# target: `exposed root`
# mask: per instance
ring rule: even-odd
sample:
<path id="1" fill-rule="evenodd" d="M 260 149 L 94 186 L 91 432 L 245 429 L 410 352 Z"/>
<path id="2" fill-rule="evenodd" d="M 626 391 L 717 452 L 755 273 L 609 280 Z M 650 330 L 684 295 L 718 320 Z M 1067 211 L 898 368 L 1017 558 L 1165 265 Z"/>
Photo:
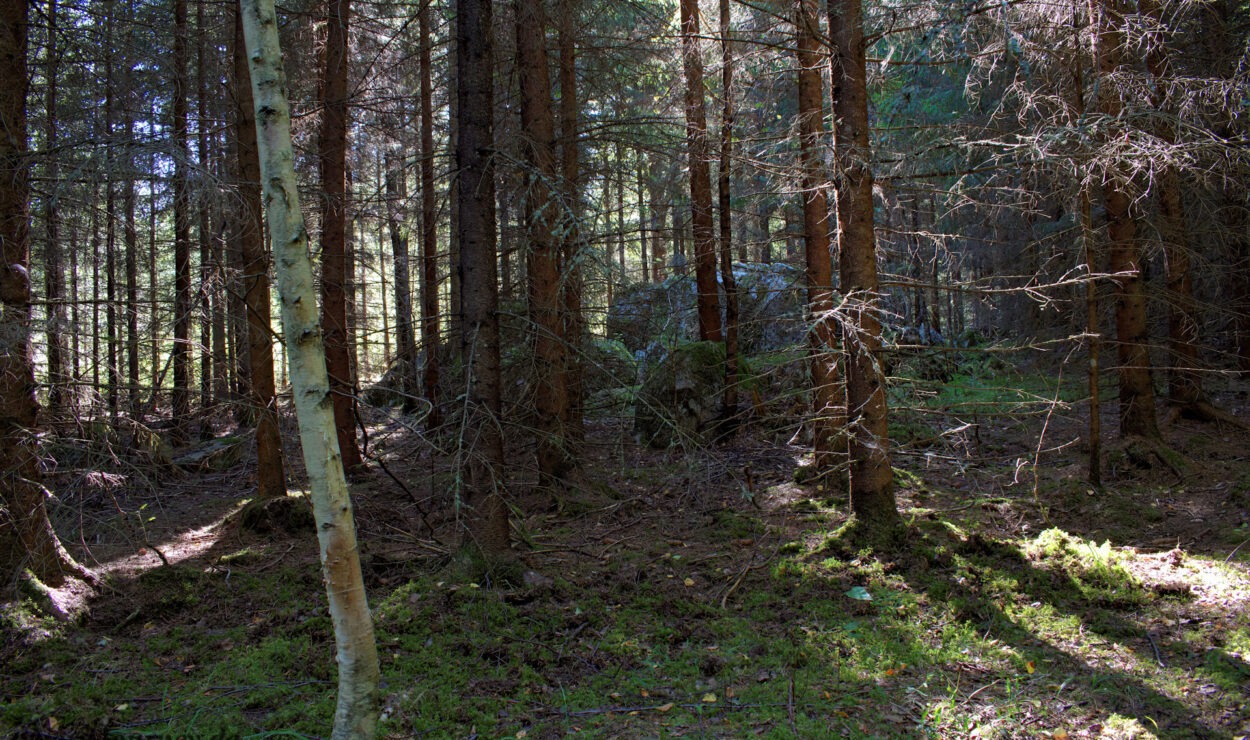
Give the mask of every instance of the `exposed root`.
<path id="1" fill-rule="evenodd" d="M 1250 430 L 1250 423 L 1217 407 L 1205 400 L 1199 400 L 1185 403 L 1174 406 L 1169 416 L 1168 423 L 1172 423 L 1181 418 L 1220 425 L 1226 425 L 1243 430 Z"/>
<path id="2" fill-rule="evenodd" d="M 1121 441 L 1122 450 L 1128 461 L 1136 467 L 1144 469 L 1153 469 L 1159 467 L 1164 467 L 1171 471 L 1180 481 L 1184 480 L 1184 470 L 1186 462 L 1183 456 L 1159 440 L 1141 436 L 1131 436 Z"/>

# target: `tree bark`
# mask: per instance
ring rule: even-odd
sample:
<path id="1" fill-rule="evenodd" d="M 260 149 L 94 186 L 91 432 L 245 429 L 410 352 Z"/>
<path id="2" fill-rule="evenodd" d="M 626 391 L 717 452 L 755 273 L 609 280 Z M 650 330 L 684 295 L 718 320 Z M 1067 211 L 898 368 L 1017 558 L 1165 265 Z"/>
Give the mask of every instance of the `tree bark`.
<path id="1" fill-rule="evenodd" d="M 1139 436 L 1156 440 L 1160 438 L 1151 373 L 1146 303 L 1141 269 L 1142 255 L 1136 232 L 1136 218 L 1131 212 L 1132 200 L 1124 174 L 1113 167 L 1103 173 L 1103 196 L 1106 213 L 1109 248 L 1109 269 L 1115 289 L 1115 321 L 1116 325 L 1121 438 Z M 1098 110 L 1109 119 L 1121 114 L 1122 106 L 1111 79 L 1121 66 L 1121 48 L 1124 41 L 1119 25 L 1125 21 L 1119 0 L 1093 0 L 1092 17 L 1096 18 L 1096 50 L 1099 76 L 1098 95 Z"/>
<path id="2" fill-rule="evenodd" d="M 1199 374 L 1198 345 L 1199 335 L 1198 308 L 1193 292 L 1193 279 L 1191 269 L 1191 246 L 1188 239 L 1181 184 L 1181 173 L 1171 163 L 1164 163 L 1154 183 L 1159 209 L 1158 229 L 1165 257 L 1168 306 L 1168 343 L 1170 358 L 1169 383 L 1169 401 L 1185 413 L 1201 416 L 1211 408 Z M 1170 60 L 1162 30 L 1162 12 L 1157 0 L 1138 0 L 1139 9 L 1154 26 L 1148 31 L 1146 67 L 1154 82 L 1153 102 L 1161 122 L 1158 126 L 1158 135 L 1168 144 L 1176 141 L 1176 131 L 1163 108 L 1166 102 L 1163 91 L 1170 75 Z"/>
<path id="3" fill-rule="evenodd" d="M 190 418 L 190 385 L 191 381 L 190 330 L 191 293 L 189 165 L 187 91 L 188 77 L 187 42 L 188 28 L 186 0 L 175 0 L 174 7 L 173 90 L 174 204 L 175 299 L 174 304 L 174 342 L 172 353 L 173 376 L 171 441 L 175 444 L 186 444 L 188 432 L 187 426 Z"/>
<path id="4" fill-rule="evenodd" d="M 237 235 L 243 268 L 243 275 L 250 401 L 254 409 L 257 462 L 257 497 L 274 498 L 286 495 L 284 453 L 278 418 L 274 368 L 270 291 L 270 254 L 264 243 L 261 172 L 257 141 L 256 121 L 241 16 L 236 10 L 236 30 L 234 54 L 234 79 L 236 111 L 237 162 L 241 211 Z"/>
<path id="5" fill-rule="evenodd" d="M 575 37 L 580 7 L 579 0 L 560 0 L 558 32 L 560 98 L 559 105 L 560 136 L 559 141 L 564 223 L 561 229 L 560 263 L 562 270 L 561 310 L 564 324 L 563 336 L 568 350 L 565 354 L 562 384 L 567 396 L 565 419 L 565 442 L 571 456 L 578 456 L 585 436 L 582 343 L 585 330 L 583 311 L 583 276 L 580 251 L 582 246 L 580 197 L 579 118 L 576 76 L 576 46 Z M 643 259 L 645 264 L 646 250 L 644 242 Z"/>
<path id="6" fill-rule="evenodd" d="M 529 243 L 526 253 L 529 311 L 534 333 L 536 446 L 540 488 L 550 490 L 563 488 L 576 463 L 566 442 L 565 422 L 567 418 L 568 398 L 565 383 L 566 359 L 563 318 L 561 314 L 560 242 L 555 233 L 560 207 L 550 188 L 558 176 L 555 158 L 554 127 L 548 57 L 545 45 L 546 21 L 541 0 L 516 0 L 517 59 L 521 96 L 520 104 L 522 137 L 527 165 L 524 192 L 526 231 Z"/>
<path id="7" fill-rule="evenodd" d="M 339 449 L 321 331 L 317 319 L 315 293 L 307 233 L 300 208 L 290 131 L 290 119 L 276 17 L 271 0 L 240 0 L 257 126 L 257 142 L 270 234 L 276 259 L 286 346 L 291 369 L 292 389 L 317 526 L 321 560 L 336 640 L 339 689 L 332 739 L 371 738 L 376 733 L 380 672 L 370 612 L 362 580 L 352 508 Z"/>
<path id="8" fill-rule="evenodd" d="M 703 67 L 700 49 L 700 30 L 698 0 L 680 0 L 681 42 L 686 87 L 685 92 L 686 139 L 688 152 L 692 223 L 695 257 L 695 278 L 697 293 L 697 308 L 700 340 L 722 342 L 722 333 L 717 280 L 717 260 L 713 220 L 708 138 L 704 94 Z"/>
<path id="9" fill-rule="evenodd" d="M 103 177 L 105 192 L 105 308 L 106 404 L 112 423 L 116 424 L 119 408 L 119 387 L 120 383 L 118 353 L 119 345 L 117 314 L 117 233 L 116 180 L 117 172 L 114 148 L 116 121 L 116 45 L 115 38 L 116 16 L 116 0 L 107 0 L 104 7 L 105 23 L 104 35 L 105 59 L 104 137 L 107 143 L 106 170 Z"/>
<path id="10" fill-rule="evenodd" d="M 846 348 L 846 400 L 849 431 L 851 507 L 854 515 L 870 532 L 891 531 L 901 526 L 895 499 L 888 436 L 888 410 L 880 352 L 879 286 L 877 273 L 867 97 L 862 5 L 860 0 L 838 0 L 829 4 L 830 34 L 834 47 L 832 65 L 837 174 L 836 201 L 839 231 L 839 266 L 841 290 L 851 300 L 843 332 Z"/>
<path id="11" fill-rule="evenodd" d="M 402 157 L 387 153 L 386 158 L 385 188 L 386 192 L 386 218 L 391 243 L 394 277 L 394 307 L 395 315 L 396 359 L 399 370 L 400 390 L 403 395 L 402 408 L 406 413 L 415 410 L 417 397 L 415 338 L 413 328 L 412 292 L 410 282 L 409 235 L 403 211 L 408 193 Z"/>
<path id="12" fill-rule="evenodd" d="M 139 244 L 138 240 L 136 179 L 134 153 L 127 151 L 124 160 L 127 175 L 122 194 L 125 282 L 125 306 L 127 377 L 127 402 L 128 412 L 132 420 L 137 419 L 140 412 L 140 359 L 138 317 L 139 312 L 138 275 Z M 135 77 L 132 64 L 128 60 L 124 66 L 123 113 L 123 135 L 126 142 L 133 141 L 135 129 Z M 127 0 L 127 17 L 134 18 L 134 0 Z M 127 48 L 133 47 L 127 42 Z"/>
<path id="13" fill-rule="evenodd" d="M 421 235 L 421 332 L 425 355 L 423 386 L 426 400 L 430 407 L 426 421 L 428 429 L 435 429 L 442 424 L 439 389 L 441 337 L 440 325 L 436 196 L 434 189 L 434 158 L 435 154 L 433 132 L 431 35 L 429 19 L 429 3 L 422 3 L 418 11 L 420 78 L 420 134 L 422 226 Z"/>
<path id="14" fill-rule="evenodd" d="M 458 244 L 460 338 L 463 365 L 469 378 L 462 425 L 469 433 L 460 438 L 465 487 L 462 547 L 489 562 L 510 558 L 508 509 L 505 494 L 501 399 L 500 335 L 498 309 L 493 121 L 494 116 L 492 13 L 491 0 L 456 0 L 456 89 L 455 142 Z"/>
<path id="15" fill-rule="evenodd" d="M 0 79 L 7 81 L 0 88 L 0 198 L 0 504 L 0 582 L 10 583 L 26 569 L 48 586 L 60 586 L 71 576 L 94 583 L 94 576 L 67 554 L 48 518 L 46 508 L 47 490 L 42 486 L 36 434 L 38 408 L 32 344 L 29 211 L 29 168 L 27 134 L 26 99 L 29 84 L 27 63 L 28 5 L 26 0 L 3 0 L 0 4 Z"/>
<path id="16" fill-rule="evenodd" d="M 718 198 L 720 270 L 725 296 L 725 340 L 726 352 L 725 385 L 723 397 L 723 412 L 727 432 L 732 431 L 737 422 L 738 390 L 738 297 L 733 267 L 731 193 L 730 189 L 732 162 L 734 115 L 733 94 L 733 49 L 730 34 L 730 0 L 719 0 L 719 27 L 722 52 L 722 91 L 723 101 L 721 122 L 720 162 L 718 176 Z"/>
<path id="17" fill-rule="evenodd" d="M 1102 339 L 1099 323 L 1099 309 L 1098 284 L 1095 276 L 1097 261 L 1094 248 L 1091 187 L 1087 182 L 1081 182 L 1078 197 L 1078 211 L 1081 245 L 1087 276 L 1085 287 L 1085 331 L 1088 350 L 1087 373 L 1087 387 L 1089 395 L 1089 418 L 1087 432 L 1088 454 L 1087 479 L 1092 487 L 1101 488 L 1102 429 L 1101 420 L 1100 358 Z M 1085 90 L 1085 75 L 1081 53 L 1074 60 L 1073 73 L 1074 105 L 1076 114 L 1083 118 L 1086 113 Z M 1073 0 L 1072 24 L 1074 37 L 1074 48 L 1078 50 L 1088 48 L 1081 40 L 1082 26 L 1077 0 Z"/>
<path id="18" fill-rule="evenodd" d="M 212 257 L 211 234 L 211 216 L 208 198 L 200 197 L 197 204 L 199 267 L 200 288 L 198 305 L 199 309 L 200 393 L 201 410 L 206 420 L 205 432 L 211 436 L 207 421 L 221 400 L 215 393 L 217 389 L 213 351 L 214 344 L 212 316 L 215 302 L 216 278 Z M 199 170 L 205 173 L 210 171 L 209 139 L 207 130 L 208 110 L 205 62 L 205 0 L 195 0 L 196 27 L 196 133 Z"/>
<path id="19" fill-rule="evenodd" d="M 839 450 L 839 436 L 845 423 L 837 366 L 837 340 L 833 315 L 832 266 L 828 204 L 820 152 L 825 145 L 823 121 L 824 117 L 821 69 L 823 58 L 818 52 L 818 30 L 814 0 L 797 0 L 794 11 L 797 34 L 799 140 L 808 304 L 809 340 L 809 368 L 812 386 L 814 464 L 818 475 L 830 472 L 837 463 L 836 454 Z"/>
<path id="20" fill-rule="evenodd" d="M 66 321 L 63 252 L 60 242 L 60 222 L 59 199 L 60 180 L 58 146 L 58 84 L 60 60 L 57 0 L 50 0 L 47 7 L 48 39 L 45 54 L 45 118 L 44 141 L 48 154 L 45 174 L 55 194 L 45 199 L 44 215 L 46 239 L 45 250 L 45 297 L 48 303 L 46 325 L 48 376 L 48 412 L 53 420 L 59 419 L 65 410 L 70 380 L 66 359 Z"/>
<path id="21" fill-rule="evenodd" d="M 347 282 L 349 278 L 346 238 L 347 220 L 347 176 L 346 165 L 347 143 L 348 69 L 347 59 L 350 0 L 327 0 L 327 34 L 321 95 L 322 107 L 319 152 L 319 163 L 322 192 L 321 212 L 322 308 L 321 318 L 339 445 L 345 468 L 350 472 L 360 468 L 363 462 L 356 438 L 355 391 L 347 323 Z"/>

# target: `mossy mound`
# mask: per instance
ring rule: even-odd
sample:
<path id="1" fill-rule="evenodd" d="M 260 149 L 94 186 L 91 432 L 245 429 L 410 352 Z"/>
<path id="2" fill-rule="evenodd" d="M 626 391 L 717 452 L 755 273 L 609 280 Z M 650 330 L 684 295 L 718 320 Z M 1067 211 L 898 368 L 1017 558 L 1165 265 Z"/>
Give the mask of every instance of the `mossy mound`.
<path id="1" fill-rule="evenodd" d="M 644 369 L 642 385 L 635 404 L 635 432 L 642 443 L 659 448 L 680 444 L 705 442 L 721 415 L 725 356 L 724 345 L 719 342 L 701 341 L 679 345 Z"/>

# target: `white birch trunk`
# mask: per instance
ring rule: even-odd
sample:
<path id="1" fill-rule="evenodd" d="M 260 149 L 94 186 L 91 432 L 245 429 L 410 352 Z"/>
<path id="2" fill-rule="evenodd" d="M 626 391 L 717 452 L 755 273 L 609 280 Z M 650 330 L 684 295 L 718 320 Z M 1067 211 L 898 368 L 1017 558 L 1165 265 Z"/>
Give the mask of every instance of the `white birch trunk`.
<path id="1" fill-rule="evenodd" d="M 325 580 L 336 640 L 339 675 L 339 692 L 332 738 L 370 738 L 375 734 L 378 711 L 379 669 L 371 617 L 362 580 L 352 510 L 336 433 L 306 229 L 301 212 L 293 161 L 288 98 L 273 0 L 239 0 L 255 107 L 262 183 L 280 297 L 286 349 L 304 459 L 309 479 Z"/>

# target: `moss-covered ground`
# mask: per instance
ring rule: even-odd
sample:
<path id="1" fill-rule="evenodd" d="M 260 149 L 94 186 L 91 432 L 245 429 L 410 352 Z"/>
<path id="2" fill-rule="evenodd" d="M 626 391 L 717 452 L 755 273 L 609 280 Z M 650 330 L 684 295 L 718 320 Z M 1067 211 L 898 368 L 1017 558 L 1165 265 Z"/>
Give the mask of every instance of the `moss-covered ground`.
<path id="1" fill-rule="evenodd" d="M 372 451 L 386 464 L 354 487 L 384 677 L 381 731 L 385 737 L 1018 738 L 1232 738 L 1250 735 L 1250 465 L 1236 431 L 1179 420 L 1167 429 L 1169 444 L 1192 463 L 1185 474 L 1109 467 L 1101 491 L 1085 486 L 1076 406 L 1052 412 L 1044 439 L 1033 421 L 1021 436 L 1000 391 L 956 382 L 952 388 L 896 390 L 924 400 L 896 417 L 929 441 L 897 448 L 899 503 L 909 527 L 907 544 L 894 552 L 861 551 L 832 536 L 849 514 L 844 491 L 792 482 L 801 452 L 761 423 L 728 444 L 692 453 L 641 449 L 624 421 L 592 422 L 586 459 L 591 489 L 558 508 L 529 492 L 530 471 L 515 469 L 517 553 L 528 576 L 513 587 L 454 580 L 446 565 L 455 520 L 449 506 L 457 478 L 446 459 L 387 414 L 372 420 Z M 247 484 L 247 470 L 184 476 L 146 487 L 124 483 L 63 494 L 57 517 L 64 539 L 85 561 L 108 574 L 83 624 L 55 624 L 19 599 L 5 606 L 0 664 L 0 732 L 33 737 L 323 737 L 329 734 L 335 691 L 334 648 L 312 533 L 296 527 L 249 534 L 231 517 Z M 1064 398 L 1036 376 L 1016 385 L 1008 401 Z M 525 439 L 517 436 L 514 459 L 529 459 Z"/>

